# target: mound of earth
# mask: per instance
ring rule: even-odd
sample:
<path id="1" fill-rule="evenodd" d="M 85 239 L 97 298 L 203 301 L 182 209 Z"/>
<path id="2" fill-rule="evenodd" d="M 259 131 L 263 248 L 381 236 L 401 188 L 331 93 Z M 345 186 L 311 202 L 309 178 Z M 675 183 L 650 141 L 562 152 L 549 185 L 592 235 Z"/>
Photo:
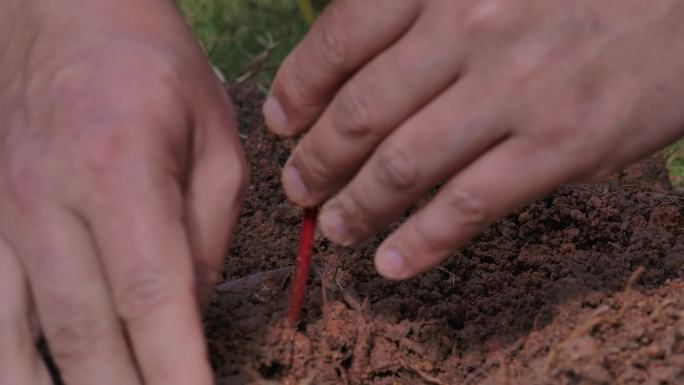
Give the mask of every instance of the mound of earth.
<path id="1" fill-rule="evenodd" d="M 605 183 L 565 186 L 494 224 L 437 268 L 407 282 L 395 283 L 384 280 L 375 273 L 371 257 L 386 232 L 366 244 L 351 249 L 334 246 L 319 236 L 314 251 L 314 267 L 301 324 L 293 328 L 285 320 L 289 278 L 297 245 L 301 210 L 287 202 L 279 184 L 279 172 L 295 143 L 279 140 L 266 132 L 260 113 L 261 96 L 253 91 L 243 89 L 231 91 L 240 109 L 240 128 L 252 172 L 251 188 L 226 265 L 226 280 L 206 316 L 206 332 L 219 384 L 370 384 L 374 385 L 433 384 L 684 384 L 684 195 L 672 191 L 662 164 L 656 156 L 631 167 Z"/>

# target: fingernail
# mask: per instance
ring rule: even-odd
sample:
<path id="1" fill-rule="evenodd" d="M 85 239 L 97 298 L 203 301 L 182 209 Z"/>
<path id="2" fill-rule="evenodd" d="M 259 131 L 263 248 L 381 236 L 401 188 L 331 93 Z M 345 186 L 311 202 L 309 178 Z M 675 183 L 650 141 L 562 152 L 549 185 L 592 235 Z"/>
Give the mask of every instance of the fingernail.
<path id="1" fill-rule="evenodd" d="M 320 224 L 322 232 L 328 238 L 334 242 L 346 246 L 352 245 L 353 241 L 350 232 L 339 210 L 335 209 L 324 209 L 320 217 Z"/>
<path id="2" fill-rule="evenodd" d="M 309 195 L 309 190 L 305 184 L 298 169 L 294 166 L 288 164 L 283 171 L 282 178 L 283 187 L 287 196 L 293 201 L 301 204 L 305 202 Z"/>
<path id="3" fill-rule="evenodd" d="M 283 134 L 287 131 L 288 119 L 280 103 L 277 98 L 271 95 L 267 99 L 262 109 L 267 127 L 276 134 Z"/>
<path id="4" fill-rule="evenodd" d="M 383 250 L 377 256 L 375 262 L 378 273 L 386 278 L 395 280 L 406 279 L 409 275 L 405 257 L 399 252 L 393 249 Z"/>

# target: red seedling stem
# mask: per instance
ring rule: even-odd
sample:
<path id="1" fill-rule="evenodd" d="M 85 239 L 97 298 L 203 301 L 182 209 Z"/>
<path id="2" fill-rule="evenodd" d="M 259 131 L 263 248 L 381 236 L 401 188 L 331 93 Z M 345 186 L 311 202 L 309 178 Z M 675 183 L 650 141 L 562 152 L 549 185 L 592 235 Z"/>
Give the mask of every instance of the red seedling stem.
<path id="1" fill-rule="evenodd" d="M 295 270 L 293 279 L 292 294 L 289 306 L 288 317 L 292 324 L 296 324 L 299 320 L 306 288 L 307 281 L 311 264 L 311 257 L 316 225 L 316 220 L 318 212 L 317 208 L 305 209 L 301 230 L 299 245 L 296 258 Z"/>
<path id="2" fill-rule="evenodd" d="M 299 320 L 302 307 L 311 264 L 311 258 L 316 225 L 316 221 L 318 213 L 318 208 L 308 208 L 304 210 L 304 215 L 300 235 L 300 242 L 298 248 L 293 279 L 292 293 L 289 305 L 288 314 L 288 318 L 293 325 L 297 324 Z M 298 0 L 298 4 L 303 16 L 310 27 L 316 16 L 311 0 Z"/>

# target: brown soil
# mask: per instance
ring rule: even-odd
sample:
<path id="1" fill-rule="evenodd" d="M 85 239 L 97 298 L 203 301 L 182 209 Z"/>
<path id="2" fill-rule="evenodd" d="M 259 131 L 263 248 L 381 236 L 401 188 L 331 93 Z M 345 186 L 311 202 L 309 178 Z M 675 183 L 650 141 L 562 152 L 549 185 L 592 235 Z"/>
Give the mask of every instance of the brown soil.
<path id="1" fill-rule="evenodd" d="M 566 186 L 490 226 L 481 236 L 457 252 L 438 268 L 403 283 L 390 283 L 376 275 L 372 262 L 373 251 L 385 234 L 366 244 L 352 249 L 334 246 L 319 236 L 314 250 L 315 265 L 301 323 L 296 329 L 284 321 L 290 274 L 296 250 L 301 210 L 287 202 L 279 186 L 279 171 L 293 146 L 293 141 L 280 141 L 266 133 L 259 112 L 260 98 L 256 92 L 232 91 L 240 109 L 240 127 L 252 172 L 252 184 L 226 268 L 227 281 L 281 268 L 274 273 L 229 284 L 220 291 L 206 317 L 206 330 L 219 384 L 386 384 L 684 384 L 684 196 L 671 191 L 661 163 L 655 157 L 631 167 L 606 183 Z"/>

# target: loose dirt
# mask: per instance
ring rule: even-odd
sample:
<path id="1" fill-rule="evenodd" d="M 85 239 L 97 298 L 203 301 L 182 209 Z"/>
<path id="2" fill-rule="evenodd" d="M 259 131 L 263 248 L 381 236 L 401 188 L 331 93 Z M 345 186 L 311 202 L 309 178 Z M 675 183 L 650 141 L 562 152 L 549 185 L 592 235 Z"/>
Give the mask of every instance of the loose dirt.
<path id="1" fill-rule="evenodd" d="M 684 195 L 672 192 L 660 161 L 655 157 L 627 169 L 607 182 L 565 186 L 496 223 L 437 268 L 402 284 L 385 281 L 374 272 L 372 254 L 386 232 L 364 245 L 353 248 L 336 247 L 318 235 L 314 252 L 314 267 L 300 325 L 292 328 L 284 318 L 302 211 L 286 201 L 279 184 L 279 172 L 294 144 L 292 140 L 281 141 L 266 132 L 259 112 L 260 94 L 242 89 L 231 91 L 240 109 L 240 128 L 252 172 L 251 187 L 226 265 L 226 281 L 250 277 L 221 287 L 206 317 L 206 332 L 219 384 L 364 384 L 383 385 L 416 384 L 684 384 Z"/>

